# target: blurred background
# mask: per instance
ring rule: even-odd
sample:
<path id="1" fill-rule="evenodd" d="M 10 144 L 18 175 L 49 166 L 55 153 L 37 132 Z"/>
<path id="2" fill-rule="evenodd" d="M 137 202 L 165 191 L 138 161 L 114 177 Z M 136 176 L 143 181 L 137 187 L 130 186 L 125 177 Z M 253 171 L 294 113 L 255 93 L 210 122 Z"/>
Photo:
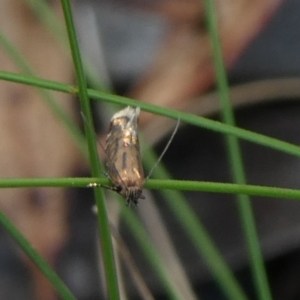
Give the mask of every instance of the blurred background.
<path id="1" fill-rule="evenodd" d="M 151 103 L 200 115 L 219 120 L 219 109 L 212 58 L 205 20 L 203 4 L 198 0 L 178 0 L 155 1 L 128 0 L 124 1 L 74 0 L 72 4 L 81 47 L 86 64 L 90 86 Z M 300 2 L 295 0 L 249 0 L 229 1 L 223 0 L 216 3 L 225 63 L 227 67 L 233 104 L 236 110 L 237 126 L 297 144 L 300 144 L 300 106 L 299 102 L 300 66 L 299 46 Z M 93 212 L 93 192 L 88 190 L 42 189 L 12 189 L 0 190 L 0 207 L 14 222 L 45 258 L 53 265 L 79 300 L 105 299 L 102 278 L 95 216 Z M 0 163 L 1 177 L 42 177 L 89 176 L 89 169 L 73 140 L 41 98 L 40 90 L 0 80 Z M 43 78 L 68 83 L 76 83 L 64 29 L 60 1 L 2 0 L 0 4 L 0 70 L 33 74 Z M 204 260 L 198 253 L 178 221 L 159 194 L 145 191 L 146 197 L 133 212 L 143 221 L 152 241 L 161 253 L 174 276 L 174 282 L 179 281 L 183 299 L 226 299 L 217 286 Z M 296 201 L 253 197 L 255 218 L 274 299 L 299 299 L 300 239 L 300 205 Z M 188 203 L 204 224 L 251 299 L 255 298 L 245 242 L 234 195 L 229 195 L 185 192 Z M 223 182 L 231 182 L 230 170 L 223 136 L 206 130 L 182 124 L 163 162 L 175 179 L 184 179 Z M 1 229 L 0 240 L 0 299 L 58 299 L 52 287 L 20 251 L 6 233 Z M 248 183 L 300 189 L 299 174 L 300 165 L 297 158 L 246 142 L 241 142 Z M 120 220 L 112 193 L 108 193 L 108 207 L 112 222 L 121 235 L 152 294 L 154 299 L 168 299 L 158 279 L 125 224 Z M 174 121 L 142 112 L 140 117 L 141 131 L 159 155 L 162 151 L 175 125 Z M 45 97 L 53 97 L 78 124 L 82 126 L 77 99 L 56 92 Z M 94 107 L 100 142 L 105 137 L 113 109 L 98 103 Z M 148 299 L 141 295 L 127 268 L 121 263 L 124 273 L 124 285 L 129 299 Z M 20 65 L 9 45 L 15 46 L 31 67 Z M 49 5 L 51 14 L 41 3 Z"/>

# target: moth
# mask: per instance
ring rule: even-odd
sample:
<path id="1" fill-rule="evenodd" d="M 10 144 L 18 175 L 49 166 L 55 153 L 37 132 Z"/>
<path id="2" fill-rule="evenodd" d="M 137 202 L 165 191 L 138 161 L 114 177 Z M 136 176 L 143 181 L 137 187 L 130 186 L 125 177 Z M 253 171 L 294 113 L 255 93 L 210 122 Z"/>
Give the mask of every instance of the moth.
<path id="1" fill-rule="evenodd" d="M 144 173 L 141 159 L 138 132 L 138 120 L 140 112 L 140 107 L 134 108 L 129 106 L 124 109 L 114 114 L 111 120 L 109 132 L 106 139 L 106 146 L 105 150 L 107 158 L 106 166 L 109 177 L 113 184 L 116 191 L 125 198 L 128 205 L 132 203 L 135 205 L 138 203 L 138 199 L 142 199 L 146 198 L 142 194 L 142 190 L 145 182 Z"/>
<path id="2" fill-rule="evenodd" d="M 176 133 L 180 123 L 178 118 L 176 126 L 168 142 L 157 161 L 145 179 L 140 150 L 138 131 L 138 123 L 140 111 L 139 107 L 134 108 L 129 106 L 113 115 L 110 122 L 110 125 L 106 140 L 106 147 L 104 148 L 107 158 L 106 166 L 107 170 L 107 174 L 113 185 L 112 187 L 105 187 L 115 191 L 126 199 L 126 204 L 130 206 L 132 204 L 137 205 L 139 199 L 146 199 L 142 193 L 143 189 L 145 183 L 151 175 L 157 165 L 161 160 L 172 141 Z M 88 186 L 95 186 L 98 184 L 91 184 Z"/>

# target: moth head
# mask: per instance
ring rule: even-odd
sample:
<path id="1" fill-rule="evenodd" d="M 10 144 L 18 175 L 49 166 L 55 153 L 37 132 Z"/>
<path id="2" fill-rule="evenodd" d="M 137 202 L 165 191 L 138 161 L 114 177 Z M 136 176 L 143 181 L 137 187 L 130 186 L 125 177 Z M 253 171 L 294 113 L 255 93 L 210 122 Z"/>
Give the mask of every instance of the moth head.
<path id="1" fill-rule="evenodd" d="M 130 206 L 132 202 L 135 205 L 133 206 L 137 206 L 139 198 L 140 199 L 145 199 L 145 198 L 142 194 L 142 189 L 140 188 L 134 187 L 130 187 L 126 189 L 126 196 L 125 194 L 126 200 L 126 205 Z"/>

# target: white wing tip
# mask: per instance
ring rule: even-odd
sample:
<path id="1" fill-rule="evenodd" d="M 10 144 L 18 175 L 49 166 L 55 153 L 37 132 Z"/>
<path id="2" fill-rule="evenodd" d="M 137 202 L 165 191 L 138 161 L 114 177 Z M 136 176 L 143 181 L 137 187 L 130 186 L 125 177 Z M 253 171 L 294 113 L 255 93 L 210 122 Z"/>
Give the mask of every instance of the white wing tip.
<path id="1" fill-rule="evenodd" d="M 140 112 L 140 107 L 132 108 L 134 107 L 127 106 L 127 107 L 117 112 L 112 116 L 111 120 L 117 119 L 118 118 L 127 117 L 129 119 L 133 119 L 133 117 L 137 118 L 139 116 Z"/>

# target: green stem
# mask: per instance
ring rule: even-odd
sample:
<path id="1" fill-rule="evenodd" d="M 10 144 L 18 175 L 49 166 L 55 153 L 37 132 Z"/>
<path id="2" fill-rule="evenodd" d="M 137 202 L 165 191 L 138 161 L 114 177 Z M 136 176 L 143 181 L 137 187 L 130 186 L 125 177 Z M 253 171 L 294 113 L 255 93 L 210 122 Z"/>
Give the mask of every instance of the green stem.
<path id="1" fill-rule="evenodd" d="M 93 123 L 89 97 L 87 91 L 87 84 L 84 72 L 76 34 L 71 8 L 70 1 L 68 0 L 62 0 L 62 5 L 71 49 L 78 85 L 78 89 L 81 108 L 88 124 L 85 123 L 85 130 L 87 138 L 89 154 L 92 172 L 93 177 L 101 177 L 101 170 L 98 155 L 96 140 L 92 125 Z M 109 224 L 108 220 L 107 211 L 102 189 L 98 188 L 94 189 L 98 213 L 98 220 L 103 262 L 105 271 L 107 290 L 110 299 L 115 300 L 119 299 L 119 294 L 117 277 L 115 263 Z"/>
<path id="2" fill-rule="evenodd" d="M 233 273 L 217 248 L 199 217 L 195 213 L 181 192 L 175 191 L 176 187 L 170 191 L 166 190 L 160 190 L 161 194 L 163 195 L 164 199 L 178 221 L 185 230 L 187 235 L 191 240 L 198 252 L 203 258 L 204 263 L 208 266 L 216 281 L 228 299 L 241 300 L 246 300 L 247 297 L 241 288 Z M 159 164 L 155 170 L 155 174 L 161 178 L 170 178 L 170 174 L 162 164 Z M 148 170 L 157 160 L 152 150 L 149 150 L 144 152 L 144 156 L 147 158 Z M 152 184 L 153 180 L 150 180 L 146 187 Z M 185 181 L 177 181 L 178 184 L 187 182 Z M 170 180 L 171 183 L 174 180 Z"/>
<path id="3" fill-rule="evenodd" d="M 270 288 L 268 283 L 266 271 L 257 233 L 256 226 L 251 203 L 250 196 L 241 194 L 237 196 L 240 216 L 247 242 L 250 257 L 252 273 L 258 298 L 262 300 L 271 300 L 272 298 Z M 230 101 L 229 90 L 222 52 L 222 48 L 218 34 L 217 21 L 213 0 L 204 0 L 208 24 L 208 29 L 211 37 L 213 54 L 216 72 L 217 82 L 220 97 L 220 101 L 222 108 L 222 116 L 224 123 L 235 126 L 235 121 L 234 112 Z M 236 183 L 241 184 L 246 184 L 246 177 L 243 165 L 243 160 L 238 139 L 233 136 L 227 135 L 226 139 L 229 159 L 231 163 L 233 178 Z"/>
<path id="4" fill-rule="evenodd" d="M 177 120 L 179 117 L 182 122 L 224 134 L 229 134 L 247 141 L 292 155 L 300 157 L 300 147 L 296 145 L 261 134 L 219 122 L 195 115 L 166 108 L 120 96 L 110 94 L 90 89 L 88 89 L 88 96 L 96 100 L 103 101 L 111 103 L 134 106 L 139 106 L 142 110 L 150 112 L 154 114 L 160 115 L 172 118 Z M 34 77 L 26 76 L 8 72 L 0 71 L 0 79 L 53 90 L 78 95 L 78 87 Z"/>
<path id="5" fill-rule="evenodd" d="M 20 247 L 43 273 L 52 284 L 62 299 L 67 300 L 74 300 L 76 299 L 69 289 L 67 287 L 61 280 L 57 274 L 53 270 L 50 266 L 39 254 L 31 245 L 29 241 L 26 239 L 6 216 L 1 210 L 0 213 L 0 222 L 6 230 L 13 238 Z"/>
<path id="6" fill-rule="evenodd" d="M 36 16 L 45 26 L 53 35 L 59 42 L 61 46 L 64 50 L 69 50 L 67 40 L 66 32 L 62 22 L 58 17 L 50 3 L 46 0 L 38 0 L 40 1 L 32 0 L 25 0 L 33 11 L 34 11 Z M 84 65 L 89 81 L 91 85 L 99 90 L 109 92 L 109 87 L 105 86 L 101 81 L 99 74 L 96 69 L 90 61 L 86 58 L 84 61 Z"/>
<path id="7" fill-rule="evenodd" d="M 240 194 L 245 194 L 253 196 L 259 196 L 264 197 L 285 199 L 300 200 L 300 190 L 294 189 L 283 188 L 263 186 L 236 184 L 230 183 L 208 182 L 198 181 L 176 180 L 149 179 L 145 185 L 145 188 L 161 190 L 159 189 L 172 190 L 202 192 L 217 193 Z M 81 188 L 88 188 L 93 187 L 94 184 L 99 185 L 109 186 L 110 182 L 108 179 L 95 177 L 81 178 L 75 177 L 77 178 L 24 178 L 0 179 L 0 188 L 19 188 L 42 187 L 68 187 L 72 188 L 76 187 Z"/>
<path id="8" fill-rule="evenodd" d="M 121 210 L 121 215 L 137 240 L 139 245 L 142 250 L 155 271 L 166 291 L 168 295 L 168 299 L 181 299 L 177 292 L 176 286 L 174 288 L 174 283 L 170 280 L 164 266 L 164 263 L 161 258 L 152 242 L 149 238 L 149 235 L 145 229 L 140 223 L 136 215 L 132 210 L 128 210 L 125 206 L 123 198 L 119 201 L 122 208 Z"/>

